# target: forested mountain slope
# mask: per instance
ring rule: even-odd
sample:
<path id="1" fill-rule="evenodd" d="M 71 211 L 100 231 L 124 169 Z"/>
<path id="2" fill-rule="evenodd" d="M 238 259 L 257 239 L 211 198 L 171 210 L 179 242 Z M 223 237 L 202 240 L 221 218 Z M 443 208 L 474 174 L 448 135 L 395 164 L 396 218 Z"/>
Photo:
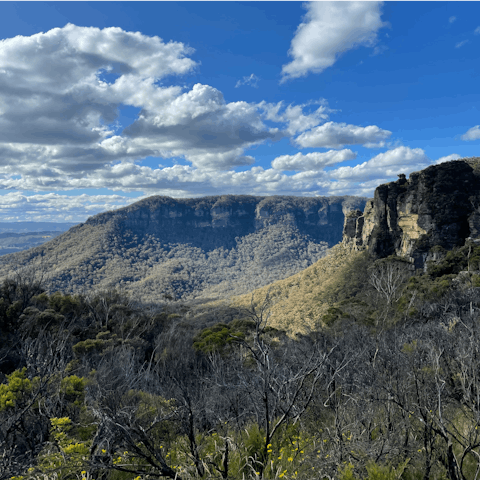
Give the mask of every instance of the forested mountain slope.
<path id="1" fill-rule="evenodd" d="M 43 276 L 43 283 L 49 291 L 78 292 L 116 288 L 126 291 L 137 299 L 155 302 L 167 297 L 178 299 L 219 297 L 246 292 L 298 272 L 324 256 L 327 249 L 340 241 L 346 212 L 364 207 L 366 199 L 357 197 L 261 197 L 228 195 L 191 199 L 174 199 L 167 197 L 151 197 L 119 210 L 97 215 L 40 247 L 4 257 L 0 269 L 0 277 L 10 277 L 20 269 Z"/>

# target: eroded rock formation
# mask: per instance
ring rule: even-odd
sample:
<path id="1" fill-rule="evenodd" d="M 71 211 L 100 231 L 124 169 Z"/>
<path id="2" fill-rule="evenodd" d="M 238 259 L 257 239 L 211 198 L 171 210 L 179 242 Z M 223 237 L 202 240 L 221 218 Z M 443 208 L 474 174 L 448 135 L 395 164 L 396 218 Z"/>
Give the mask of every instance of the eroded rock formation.
<path id="1" fill-rule="evenodd" d="M 431 248 L 438 245 L 448 250 L 464 244 L 467 238 L 480 241 L 480 157 L 473 157 L 431 166 L 419 172 L 412 173 L 408 179 L 402 173 L 397 181 L 378 186 L 373 200 L 368 201 L 363 212 L 353 211 L 346 216 L 344 229 L 343 242 L 355 249 L 367 249 L 375 256 L 382 258 L 393 254 L 407 258 L 417 268 L 422 268 L 429 257 Z"/>

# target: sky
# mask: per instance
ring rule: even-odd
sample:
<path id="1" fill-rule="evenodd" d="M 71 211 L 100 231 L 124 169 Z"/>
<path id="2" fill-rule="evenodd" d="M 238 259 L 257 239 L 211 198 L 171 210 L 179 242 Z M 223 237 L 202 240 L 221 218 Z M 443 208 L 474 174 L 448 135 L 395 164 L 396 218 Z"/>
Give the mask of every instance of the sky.
<path id="1" fill-rule="evenodd" d="M 37 221 L 82 222 L 92 215 L 126 205 L 152 195 L 187 197 L 232 194 L 318 196 L 347 195 L 372 196 L 376 186 L 436 163 L 480 155 L 480 2 L 0 2 L 0 221 Z"/>

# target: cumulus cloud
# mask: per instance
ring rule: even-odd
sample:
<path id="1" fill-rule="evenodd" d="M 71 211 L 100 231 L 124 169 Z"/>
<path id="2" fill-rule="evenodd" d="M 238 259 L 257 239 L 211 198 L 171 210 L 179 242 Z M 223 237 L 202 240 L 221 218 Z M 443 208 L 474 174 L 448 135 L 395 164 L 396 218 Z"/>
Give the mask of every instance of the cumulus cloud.
<path id="1" fill-rule="evenodd" d="M 451 155 L 441 157 L 441 158 L 438 159 L 433 163 L 438 164 L 448 162 L 453 160 L 457 160 L 461 158 L 460 155 L 456 154 L 449 154 Z"/>
<path id="2" fill-rule="evenodd" d="M 480 26 L 479 26 L 475 29 L 474 34 L 476 35 L 480 35 Z"/>
<path id="3" fill-rule="evenodd" d="M 303 22 L 299 25 L 292 41 L 289 54 L 294 60 L 282 67 L 282 81 L 305 76 L 310 73 L 319 73 L 333 65 L 340 55 L 351 49 L 361 46 L 374 47 L 377 42 L 377 31 L 385 25 L 381 20 L 381 2 L 315 2 L 306 3 L 307 12 Z"/>
<path id="4" fill-rule="evenodd" d="M 191 90 L 180 95 L 163 105 L 158 105 L 154 111 L 144 110 L 135 122 L 126 128 L 123 133 L 136 144 L 146 146 L 155 151 L 156 155 L 166 157 L 183 156 L 194 164 L 205 168 L 226 169 L 241 165 L 251 164 L 250 158 L 241 156 L 245 148 L 269 139 L 273 140 L 281 136 L 278 128 L 268 128 L 263 122 L 257 106 L 246 102 L 238 102 L 226 103 L 221 92 L 211 86 L 196 84 Z"/>
<path id="5" fill-rule="evenodd" d="M 392 132 L 381 129 L 374 125 L 363 127 L 341 123 L 328 122 L 303 133 L 295 138 L 295 143 L 301 147 L 311 147 L 316 148 L 320 147 L 329 148 L 341 148 L 345 145 L 352 145 L 361 144 L 368 148 L 373 148 L 383 146 L 386 139 L 389 138 Z"/>
<path id="6" fill-rule="evenodd" d="M 451 24 L 455 22 L 456 21 L 456 17 L 455 16 L 451 16 L 450 18 L 449 16 L 449 23 Z"/>
<path id="7" fill-rule="evenodd" d="M 326 172 L 320 167 L 355 158 L 355 153 L 348 150 L 278 157 L 270 170 L 255 166 L 245 171 L 237 172 L 232 170 L 218 171 L 196 168 L 189 165 L 175 165 L 171 167 L 153 168 L 132 163 L 126 164 L 121 163 L 70 182 L 76 188 L 108 188 L 112 190 L 131 191 L 142 191 L 146 194 L 160 193 L 165 195 L 180 196 L 210 195 L 223 193 L 227 190 L 231 193 L 243 193 L 248 190 L 251 194 L 264 195 L 272 194 L 313 195 L 326 195 L 342 191 L 346 194 L 356 188 L 355 183 L 361 182 L 375 186 L 387 179 L 396 178 L 397 173 L 406 173 L 424 168 L 431 163 L 422 149 L 411 149 L 407 147 L 399 147 L 376 156 L 356 167 L 341 167 Z M 7 186 L 17 187 L 24 182 L 11 178 Z M 299 172 L 292 175 L 282 172 L 293 170 Z"/>
<path id="8" fill-rule="evenodd" d="M 327 166 L 332 165 L 356 158 L 357 154 L 349 149 L 339 150 L 331 150 L 327 152 L 313 152 L 303 155 L 305 154 L 298 153 L 294 155 L 285 155 L 275 158 L 272 163 L 273 169 L 288 171 L 309 171 L 320 170 Z"/>
<path id="9" fill-rule="evenodd" d="M 81 144 L 97 142 L 109 134 L 109 130 L 104 126 L 116 120 L 119 103 L 134 104 L 143 86 L 155 90 L 154 82 L 172 74 L 184 74 L 192 70 L 197 64 L 186 56 L 193 51 L 181 43 L 171 42 L 167 44 L 157 37 L 148 37 L 138 33 L 125 32 L 119 28 L 107 28 L 103 30 L 91 27 L 79 27 L 69 24 L 63 28 L 58 28 L 28 37 L 19 36 L 4 40 L 0 44 L 0 88 L 2 104 L 0 122 L 0 141 L 35 144 Z M 118 77 L 114 83 L 110 83 L 102 78 L 107 73 Z M 22 129 L 18 128 L 21 121 Z"/>
<path id="10" fill-rule="evenodd" d="M 258 85 L 259 77 L 252 73 L 250 76 L 246 76 L 241 80 L 237 81 L 235 88 L 237 88 L 243 85 L 246 85 L 251 86 L 258 89 Z"/>
<path id="11" fill-rule="evenodd" d="M 480 125 L 476 125 L 468 130 L 466 133 L 461 136 L 461 139 L 465 141 L 477 140 L 480 139 Z"/>
<path id="12" fill-rule="evenodd" d="M 255 195 L 359 195 L 372 196 L 375 186 L 396 179 L 397 174 L 420 170 L 431 163 L 422 150 L 399 147 L 379 155 L 355 167 L 341 167 L 326 172 L 322 167 L 355 157 L 355 153 L 348 150 L 278 157 L 274 162 L 273 168 L 265 169 L 259 166 L 253 166 L 245 171 L 223 170 L 217 171 L 178 164 L 171 167 L 154 168 L 131 162 L 118 163 L 68 180 L 65 176 L 51 177 L 39 177 L 31 176 L 24 179 L 17 176 L 0 176 L 0 188 L 10 188 L 30 190 L 51 191 L 51 185 L 44 180 L 54 181 L 57 189 L 107 188 L 114 191 L 129 192 L 143 192 L 144 196 L 155 194 L 168 195 L 174 197 L 214 195 L 226 193 L 239 194 L 247 193 Z M 84 221 L 87 216 L 128 204 L 139 199 L 120 195 L 69 196 L 49 193 L 28 196 L 17 193 L 3 195 L 0 211 L 1 218 L 44 219 L 62 221 Z"/>
<path id="13" fill-rule="evenodd" d="M 71 24 L 29 37 L 16 37 L 0 42 L 0 127 L 0 173 L 26 175 L 28 171 L 43 169 L 44 181 L 53 186 L 59 176 L 82 177 L 113 162 L 133 162 L 152 156 L 167 158 L 182 157 L 199 167 L 225 169 L 252 164 L 252 157 L 244 155 L 244 149 L 263 141 L 282 138 L 278 128 L 265 126 L 262 109 L 256 105 L 243 102 L 227 103 L 221 92 L 211 86 L 198 84 L 188 91 L 178 86 L 163 86 L 161 80 L 170 75 L 182 75 L 193 71 L 197 65 L 190 57 L 194 50 L 179 42 L 164 43 L 159 37 L 151 37 L 114 28 L 79 27 Z M 117 121 L 119 108 L 126 105 L 138 108 L 140 112 L 135 120 L 122 131 Z"/>
<path id="14" fill-rule="evenodd" d="M 82 221 L 88 216 L 139 200 L 127 196 L 127 192 L 141 192 L 145 195 L 160 194 L 178 197 L 235 193 L 300 195 L 365 194 L 376 179 L 385 179 L 396 168 L 378 168 L 373 158 L 361 174 L 348 176 L 349 168 L 324 171 L 325 167 L 356 158 L 356 154 L 349 149 L 280 156 L 266 169 L 254 165 L 255 159 L 246 152 L 249 147 L 292 136 L 300 147 L 318 146 L 339 149 L 348 144 L 381 145 L 392 133 L 375 126 L 362 127 L 327 122 L 332 111 L 324 99 L 303 104 L 227 102 L 220 91 L 211 86 L 198 83 L 188 88 L 162 83 L 167 76 L 190 74 L 198 65 L 190 57 L 193 51 L 186 45 L 115 28 L 101 29 L 67 26 L 29 37 L 17 37 L 0 42 L 0 189 L 19 191 L 3 195 L 0 204 L 1 218 Z M 126 195 L 63 195 L 47 192 L 72 190 L 107 189 Z M 130 125 L 119 125 L 119 109 L 129 105 L 138 112 Z M 146 166 L 146 157 L 171 160 L 174 166 Z M 405 152 L 399 164 L 414 167 Z M 31 196 L 19 192 L 41 192 Z M 249 167 L 240 172 L 236 167 Z"/>
<path id="15" fill-rule="evenodd" d="M 331 178 L 336 180 L 365 181 L 394 177 L 398 174 L 402 173 L 406 173 L 414 168 L 420 170 L 427 167 L 432 162 L 428 158 L 423 150 L 419 148 L 412 149 L 408 147 L 403 146 L 381 153 L 369 160 L 353 167 L 347 166 L 338 168 L 327 173 Z"/>

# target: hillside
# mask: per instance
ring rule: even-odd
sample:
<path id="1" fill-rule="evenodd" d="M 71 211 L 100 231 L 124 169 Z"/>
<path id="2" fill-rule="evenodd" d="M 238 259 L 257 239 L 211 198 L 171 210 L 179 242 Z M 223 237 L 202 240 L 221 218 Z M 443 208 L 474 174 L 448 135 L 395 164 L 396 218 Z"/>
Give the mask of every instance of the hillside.
<path id="1" fill-rule="evenodd" d="M 151 197 L 119 210 L 97 215 L 37 248 L 4 257 L 0 269 L 0 277 L 5 278 L 18 272 L 19 264 L 24 273 L 40 275 L 48 291 L 79 292 L 116 288 L 126 291 L 137 299 L 154 302 L 167 298 L 186 299 L 224 297 L 233 294 L 244 293 L 301 271 L 325 255 L 327 249 L 341 241 L 345 213 L 364 207 L 366 199 L 354 197 L 332 197 L 328 198 L 228 196 L 191 199 L 174 199 L 167 197 Z"/>
<path id="2" fill-rule="evenodd" d="M 255 305 L 261 305 L 268 294 L 271 298 L 270 317 L 269 326 L 293 333 L 307 334 L 318 329 L 323 326 L 322 318 L 334 303 L 336 289 L 341 288 L 344 277 L 353 275 L 359 271 L 354 268 L 362 257 L 362 252 L 352 252 L 350 248 L 341 244 L 331 248 L 326 256 L 304 270 L 294 275 L 246 294 L 234 298 L 231 303 L 232 308 L 248 308 L 253 300 Z"/>

